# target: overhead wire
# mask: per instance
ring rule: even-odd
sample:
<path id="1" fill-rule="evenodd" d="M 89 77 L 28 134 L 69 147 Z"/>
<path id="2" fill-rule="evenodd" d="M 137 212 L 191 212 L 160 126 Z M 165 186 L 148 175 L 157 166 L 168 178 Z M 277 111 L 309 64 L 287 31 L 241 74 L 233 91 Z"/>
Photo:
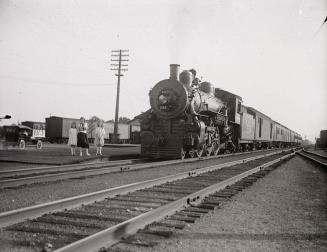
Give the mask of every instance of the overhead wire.
<path id="1" fill-rule="evenodd" d="M 75 87 L 82 86 L 114 86 L 118 84 L 114 83 L 116 84 L 108 83 L 92 83 L 66 82 L 56 81 L 44 80 L 31 77 L 19 77 L 7 75 L 0 75 L 0 79 L 7 79 L 16 80 L 24 82 L 26 82 L 29 84 L 46 85 L 65 86 L 77 86 Z"/>

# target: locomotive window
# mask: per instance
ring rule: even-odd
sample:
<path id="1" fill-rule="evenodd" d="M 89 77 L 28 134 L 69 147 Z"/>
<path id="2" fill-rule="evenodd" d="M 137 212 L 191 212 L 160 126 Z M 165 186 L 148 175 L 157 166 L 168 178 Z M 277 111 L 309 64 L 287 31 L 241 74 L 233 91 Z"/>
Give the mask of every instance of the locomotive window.
<path id="1" fill-rule="evenodd" d="M 240 113 L 241 111 L 241 102 L 238 102 L 237 105 L 237 112 Z"/>
<path id="2" fill-rule="evenodd" d="M 271 122 L 270 129 L 270 138 L 272 138 L 272 136 L 273 124 Z"/>
<path id="3" fill-rule="evenodd" d="M 261 137 L 262 133 L 262 127 L 263 119 L 261 118 L 259 118 L 259 137 Z"/>

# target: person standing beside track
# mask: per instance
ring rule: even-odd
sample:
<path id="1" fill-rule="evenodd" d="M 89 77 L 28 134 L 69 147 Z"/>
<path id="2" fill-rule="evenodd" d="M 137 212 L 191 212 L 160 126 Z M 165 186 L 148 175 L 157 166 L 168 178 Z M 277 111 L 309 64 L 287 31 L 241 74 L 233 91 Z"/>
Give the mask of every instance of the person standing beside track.
<path id="1" fill-rule="evenodd" d="M 97 127 L 95 131 L 95 143 L 97 150 L 96 155 L 98 155 L 102 156 L 102 148 L 104 145 L 104 140 L 105 132 L 104 128 L 103 121 L 98 121 L 97 123 Z"/>
<path id="2" fill-rule="evenodd" d="M 87 129 L 88 127 L 84 117 L 81 117 L 80 119 L 80 123 L 78 128 L 77 141 L 77 147 L 81 148 L 80 149 L 80 156 L 82 156 L 82 150 L 83 148 L 86 149 L 86 155 L 89 156 L 90 156 L 89 151 L 89 146 L 87 134 Z"/>
<path id="3" fill-rule="evenodd" d="M 69 145 L 71 149 L 71 153 L 73 157 L 75 154 L 75 148 L 77 144 L 77 133 L 76 122 L 72 122 L 71 127 L 69 130 L 69 136 L 68 145 Z"/>

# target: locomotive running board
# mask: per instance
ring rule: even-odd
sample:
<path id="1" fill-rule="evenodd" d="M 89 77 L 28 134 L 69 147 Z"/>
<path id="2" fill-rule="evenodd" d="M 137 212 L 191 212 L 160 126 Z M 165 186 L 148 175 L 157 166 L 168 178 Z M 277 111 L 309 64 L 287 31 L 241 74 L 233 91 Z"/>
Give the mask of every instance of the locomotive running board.
<path id="1" fill-rule="evenodd" d="M 191 194 L 171 203 L 165 205 L 151 211 L 138 216 L 102 231 L 101 231 L 83 239 L 75 242 L 57 250 L 54 252 L 82 252 L 97 251 L 101 248 L 109 247 L 118 242 L 125 236 L 130 235 L 145 227 L 150 224 L 183 209 L 188 206 L 189 199 L 195 198 L 200 201 L 208 195 L 224 189 L 225 188 L 261 170 L 294 156 L 295 152 L 282 157 L 259 166 L 226 180 L 210 186 L 199 191 Z"/>
<path id="2" fill-rule="evenodd" d="M 38 217 L 48 213 L 70 209 L 78 207 L 83 204 L 89 204 L 106 199 L 106 198 L 129 193 L 138 190 L 180 179 L 186 178 L 193 175 L 232 166 L 243 163 L 277 154 L 283 153 L 285 151 L 279 151 L 248 158 L 221 164 L 186 172 L 184 172 L 156 179 L 139 182 L 103 190 L 81 195 L 76 196 L 42 204 L 0 213 L 0 228 L 21 222 L 27 219 L 37 218 Z"/>

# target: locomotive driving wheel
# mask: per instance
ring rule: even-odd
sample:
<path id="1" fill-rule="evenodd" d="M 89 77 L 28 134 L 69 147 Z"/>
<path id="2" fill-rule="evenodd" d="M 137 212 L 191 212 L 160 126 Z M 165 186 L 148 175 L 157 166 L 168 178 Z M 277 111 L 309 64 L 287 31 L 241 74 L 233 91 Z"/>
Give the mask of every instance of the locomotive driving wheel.
<path id="1" fill-rule="evenodd" d="M 188 153 L 190 158 L 194 158 L 196 153 L 194 149 L 192 149 L 188 151 Z"/>
<path id="2" fill-rule="evenodd" d="M 215 140 L 213 142 L 213 155 L 216 155 L 214 156 L 218 155 L 220 147 L 220 140 L 219 129 L 217 126 L 216 130 L 215 135 L 214 134 Z"/>
<path id="3" fill-rule="evenodd" d="M 210 156 L 213 151 L 213 147 L 211 146 L 207 146 L 205 150 L 205 154 L 208 158 Z"/>
<path id="4" fill-rule="evenodd" d="M 218 155 L 219 151 L 219 142 L 217 141 L 216 143 L 216 140 L 213 144 L 213 155 L 216 155 L 214 156 Z"/>
<path id="5" fill-rule="evenodd" d="M 181 150 L 180 157 L 182 160 L 185 159 L 186 155 L 186 152 L 184 148 L 182 146 Z"/>
<path id="6" fill-rule="evenodd" d="M 199 158 L 203 155 L 204 149 L 204 145 L 203 145 L 199 147 L 195 150 L 195 153 L 198 158 Z"/>

